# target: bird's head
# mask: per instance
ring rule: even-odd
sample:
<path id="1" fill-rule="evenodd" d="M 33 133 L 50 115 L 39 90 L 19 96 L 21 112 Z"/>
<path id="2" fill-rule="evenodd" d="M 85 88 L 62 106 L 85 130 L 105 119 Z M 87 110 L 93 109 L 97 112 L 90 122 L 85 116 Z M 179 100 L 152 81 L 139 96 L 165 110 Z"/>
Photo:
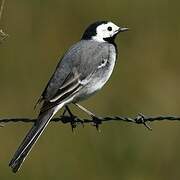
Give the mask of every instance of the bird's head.
<path id="1" fill-rule="evenodd" d="M 97 21 L 89 26 L 85 31 L 82 37 L 83 40 L 94 40 L 100 42 L 114 42 L 114 40 L 117 34 L 120 34 L 118 33 L 126 31 L 129 29 L 125 27 L 120 27 L 109 21 Z"/>

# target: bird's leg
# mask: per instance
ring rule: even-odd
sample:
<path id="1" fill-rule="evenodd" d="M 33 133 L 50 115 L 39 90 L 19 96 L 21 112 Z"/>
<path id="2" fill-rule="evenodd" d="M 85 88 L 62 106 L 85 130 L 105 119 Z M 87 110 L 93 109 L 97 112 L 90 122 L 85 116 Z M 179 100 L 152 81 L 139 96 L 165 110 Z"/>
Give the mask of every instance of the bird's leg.
<path id="1" fill-rule="evenodd" d="M 76 116 L 74 116 L 70 110 L 70 109 L 66 104 L 65 109 L 63 113 L 64 116 L 66 112 L 68 112 L 71 118 L 71 123 L 70 121 L 72 130 L 73 132 L 75 127 L 76 128 L 77 124 L 76 126 Z"/>
<path id="2" fill-rule="evenodd" d="M 69 113 L 71 120 L 71 122 L 72 132 L 73 130 L 77 125 L 77 123 L 81 123 L 84 128 L 84 121 L 78 118 L 76 117 L 78 116 L 73 115 L 73 114 L 70 110 L 70 108 L 66 105 L 62 115 L 65 116 L 66 112 L 68 112 L 68 115 Z"/>
<path id="3" fill-rule="evenodd" d="M 92 119 L 94 124 L 93 124 L 100 133 L 99 125 L 102 123 L 101 118 L 102 117 L 97 117 L 96 115 L 85 108 L 79 104 L 75 103 L 75 105 L 83 111 L 85 112 L 90 116 L 91 116 Z"/>
<path id="4" fill-rule="evenodd" d="M 66 107 L 65 107 L 62 115 L 65 116 L 65 115 L 67 111 Z"/>

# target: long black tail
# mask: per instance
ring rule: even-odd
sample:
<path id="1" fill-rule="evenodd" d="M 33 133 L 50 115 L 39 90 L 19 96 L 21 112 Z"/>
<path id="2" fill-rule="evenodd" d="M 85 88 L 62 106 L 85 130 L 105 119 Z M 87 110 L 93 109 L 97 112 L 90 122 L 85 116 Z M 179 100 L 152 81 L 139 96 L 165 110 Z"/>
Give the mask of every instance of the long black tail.
<path id="1" fill-rule="evenodd" d="M 56 107 L 53 108 L 39 115 L 38 119 L 28 133 L 21 144 L 20 144 L 19 148 L 18 148 L 9 164 L 9 165 L 12 169 L 13 172 L 17 172 L 20 168 L 25 159 L 29 153 L 33 146 L 36 142 L 48 124 L 54 114 L 55 110 L 56 112 Z"/>

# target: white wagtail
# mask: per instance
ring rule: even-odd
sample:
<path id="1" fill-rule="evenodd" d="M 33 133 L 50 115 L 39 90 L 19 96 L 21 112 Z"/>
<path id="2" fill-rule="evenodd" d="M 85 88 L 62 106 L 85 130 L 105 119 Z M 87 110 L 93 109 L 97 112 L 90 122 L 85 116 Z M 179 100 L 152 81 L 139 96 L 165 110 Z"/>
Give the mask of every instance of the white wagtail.
<path id="1" fill-rule="evenodd" d="M 95 115 L 77 103 L 89 97 L 102 88 L 109 78 L 112 73 L 115 63 L 117 56 L 117 49 L 116 45 L 114 41 L 116 36 L 121 32 L 127 31 L 128 28 L 119 27 L 112 22 L 104 21 L 99 21 L 90 25 L 85 31 L 80 41 L 74 44 L 64 55 L 61 59 L 57 66 L 55 71 L 42 94 L 39 102 L 43 102 L 39 115 L 36 122 L 34 124 L 15 153 L 9 165 L 12 168 L 13 172 L 17 172 L 30 151 L 50 121 L 57 111 L 64 107 L 70 112 L 68 106 L 69 103 L 73 103 L 93 117 Z"/>

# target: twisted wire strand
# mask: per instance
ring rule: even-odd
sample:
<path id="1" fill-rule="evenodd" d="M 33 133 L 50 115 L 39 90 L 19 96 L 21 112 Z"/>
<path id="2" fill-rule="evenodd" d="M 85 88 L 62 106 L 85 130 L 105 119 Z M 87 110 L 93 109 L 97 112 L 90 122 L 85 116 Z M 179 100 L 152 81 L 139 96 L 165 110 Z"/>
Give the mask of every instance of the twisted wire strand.
<path id="1" fill-rule="evenodd" d="M 99 117 L 95 117 L 95 119 L 81 119 L 75 116 L 74 117 L 68 116 L 61 116 L 58 118 L 54 118 L 50 121 L 53 122 L 60 122 L 65 124 L 75 122 L 77 125 L 78 123 L 85 124 L 92 124 L 94 123 L 101 124 L 105 122 L 114 121 L 120 122 L 121 121 L 125 122 L 138 124 L 142 124 L 147 128 L 150 130 L 152 130 L 148 124 L 147 123 L 147 122 L 162 121 L 180 121 L 180 117 L 178 116 L 146 116 L 141 113 L 140 113 L 135 117 L 130 118 L 132 117 L 115 116 Z M 3 119 L 0 119 L 0 126 L 3 127 L 5 123 L 12 123 L 10 122 L 16 123 L 20 122 L 27 123 L 32 123 L 36 121 L 38 119 L 24 118 L 7 118 Z"/>

